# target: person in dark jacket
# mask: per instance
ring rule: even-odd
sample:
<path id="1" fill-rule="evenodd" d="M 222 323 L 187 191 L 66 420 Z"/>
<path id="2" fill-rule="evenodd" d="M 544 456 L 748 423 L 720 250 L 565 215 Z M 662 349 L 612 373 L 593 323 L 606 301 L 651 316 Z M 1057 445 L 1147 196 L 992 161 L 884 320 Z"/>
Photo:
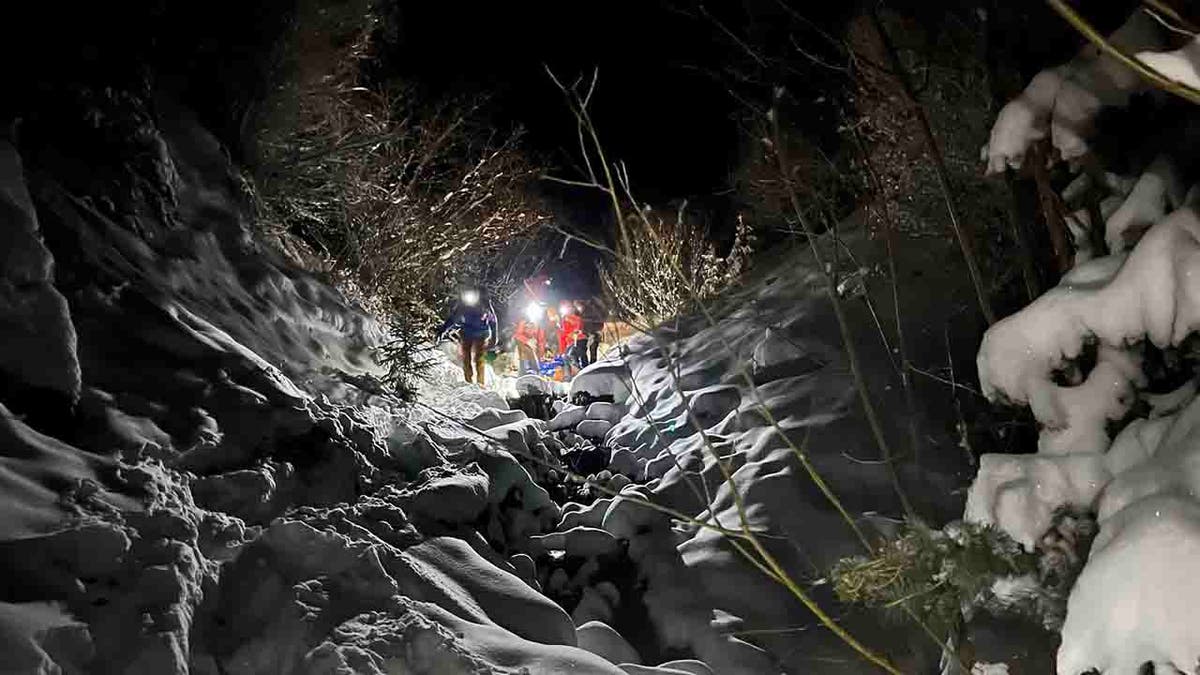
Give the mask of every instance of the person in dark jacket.
<path id="1" fill-rule="evenodd" d="M 582 321 L 583 344 L 580 350 L 579 360 L 581 368 L 597 361 L 599 346 L 605 318 L 601 307 L 594 301 L 587 302 L 583 301 L 576 301 L 576 310 Z"/>
<path id="2" fill-rule="evenodd" d="M 485 383 L 484 364 L 486 351 L 497 338 L 497 323 L 495 315 L 490 309 L 490 305 L 485 309 L 478 291 L 469 290 L 463 293 L 461 302 L 449 319 L 444 323 L 440 332 L 441 340 L 457 328 L 460 346 L 464 376 L 467 383 L 474 381 L 482 387 Z"/>

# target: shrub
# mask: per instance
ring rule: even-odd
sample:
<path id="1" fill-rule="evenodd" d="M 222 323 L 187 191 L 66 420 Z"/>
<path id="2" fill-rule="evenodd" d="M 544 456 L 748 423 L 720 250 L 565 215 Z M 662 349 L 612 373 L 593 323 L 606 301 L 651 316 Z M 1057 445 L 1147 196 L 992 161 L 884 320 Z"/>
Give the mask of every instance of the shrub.
<path id="1" fill-rule="evenodd" d="M 609 305 L 619 316 L 641 328 L 651 327 L 664 320 L 694 308 L 693 301 L 710 299 L 737 281 L 749 268 L 754 242 L 754 232 L 745 219 L 739 217 L 734 242 L 728 255 L 720 257 L 704 229 L 686 219 L 686 202 L 672 221 L 649 209 L 640 212 L 637 221 L 625 227 L 626 236 L 620 236 L 611 262 L 600 265 L 600 280 Z"/>
<path id="2" fill-rule="evenodd" d="M 373 84 L 361 75 L 361 64 L 370 57 L 372 20 L 369 15 L 333 28 L 318 19 L 310 31 L 322 36 L 301 35 L 299 63 L 294 74 L 295 106 L 283 109 L 259 137 L 261 164 L 257 179 L 262 222 L 270 235 L 290 248 L 305 250 L 309 266 L 316 266 L 390 327 L 393 341 L 382 350 L 396 385 L 416 374 L 427 360 L 421 354 L 448 303 L 463 284 L 482 287 L 512 285 L 521 259 L 518 246 L 532 237 L 546 216 L 531 187 L 542 171 L 522 150 L 520 129 L 500 134 L 488 124 L 482 100 L 420 101 L 411 89 L 395 83 Z M 344 45 L 304 56 L 306 43 Z M 307 19 L 302 5 L 300 23 Z"/>
<path id="3" fill-rule="evenodd" d="M 893 611 L 901 618 L 901 604 L 905 604 L 939 635 L 948 635 L 963 615 L 969 619 L 976 611 L 1023 616 L 1039 622 L 1049 630 L 1057 630 L 1065 617 L 1068 594 L 1084 563 L 1097 528 L 1093 515 L 1064 508 L 1055 513 L 1053 528 L 1039 542 L 1034 552 L 1026 552 L 1015 540 L 996 528 L 970 523 L 954 523 L 939 531 L 918 524 L 910 525 L 902 535 L 880 545 L 871 557 L 857 556 L 841 560 L 832 571 L 835 590 L 841 600 Z"/>

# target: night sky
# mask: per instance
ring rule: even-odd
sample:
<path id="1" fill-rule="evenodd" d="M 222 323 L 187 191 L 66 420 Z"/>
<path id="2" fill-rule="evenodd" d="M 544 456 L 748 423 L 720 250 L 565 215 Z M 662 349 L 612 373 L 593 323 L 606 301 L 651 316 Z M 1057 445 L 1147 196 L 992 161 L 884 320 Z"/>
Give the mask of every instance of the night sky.
<path id="1" fill-rule="evenodd" d="M 516 3 L 425 2 L 399 4 L 398 43 L 390 51 L 388 69 L 436 98 L 449 93 L 487 94 L 497 126 L 524 126 L 528 147 L 564 178 L 581 179 L 575 123 L 563 97 L 544 70 L 548 66 L 564 84 L 587 77 L 598 67 L 599 79 L 591 110 L 609 158 L 626 162 L 638 200 L 661 206 L 686 198 L 699 216 L 716 223 L 731 219 L 728 186 L 737 146 L 736 105 L 712 74 L 720 65 L 722 51 L 707 24 L 655 0 L 620 0 L 592 3 L 535 0 Z M 608 203 L 601 193 L 544 182 L 541 187 L 560 225 L 601 239 L 610 235 L 613 224 Z M 572 243 L 568 259 L 550 263 L 563 283 L 586 295 L 598 291 L 594 270 L 595 256 Z"/>
<path id="2" fill-rule="evenodd" d="M 679 198 L 702 198 L 724 190 L 736 141 L 733 102 L 708 73 L 720 59 L 711 34 L 702 24 L 649 0 L 621 0 L 593 3 L 536 0 L 514 3 L 436 2 L 403 3 L 395 68 L 403 76 L 433 92 L 458 91 L 491 93 L 498 123 L 519 123 L 527 129 L 530 146 L 560 166 L 572 178 L 569 162 L 577 158 L 574 123 L 563 99 L 543 69 L 545 63 L 566 83 L 599 67 L 600 79 L 592 110 L 609 156 L 626 161 L 640 199 L 657 203 Z"/>
<path id="3" fill-rule="evenodd" d="M 599 79 L 591 110 L 609 159 L 626 162 L 637 199 L 665 208 L 687 198 L 692 217 L 700 220 L 718 242 L 729 243 L 739 204 L 730 184 L 742 139 L 737 120 L 748 111 L 729 94 L 730 64 L 746 60 L 746 53 L 717 27 L 714 19 L 734 32 L 792 56 L 785 79 L 807 101 L 846 88 L 841 76 L 810 65 L 787 45 L 800 42 L 810 54 L 826 43 L 819 33 L 843 35 L 846 22 L 862 3 L 814 3 L 801 0 L 747 0 L 703 3 L 699 0 L 609 0 L 589 3 L 567 0 L 524 0 L 520 2 L 476 2 L 472 0 L 396 1 L 396 42 L 386 50 L 384 69 L 436 99 L 448 94 L 485 94 L 491 98 L 490 110 L 498 128 L 519 125 L 526 129 L 528 146 L 565 178 L 580 178 L 575 123 L 562 96 L 544 70 L 547 66 L 565 83 L 588 77 L 598 67 Z M 1050 15 L 1041 0 L 1024 0 L 998 14 L 999 50 L 1027 71 L 1069 56 L 1080 44 L 1077 36 Z M 601 239 L 613 232 L 610 204 L 599 192 L 542 183 L 558 225 Z M 972 10 L 950 0 L 895 0 L 895 5 L 933 31 L 955 11 L 972 20 Z M 574 243 L 569 250 L 575 257 L 550 263 L 585 294 L 595 292 L 594 257 Z M 836 120 L 812 107 L 788 119 L 793 130 L 820 144 L 828 136 L 838 137 Z M 1055 37 L 1028 46 L 1028 12 Z M 1124 13 L 1094 11 L 1095 18 L 1106 27 Z M 789 16 L 785 4 L 804 17 L 800 22 Z"/>
<path id="4" fill-rule="evenodd" d="M 397 2 L 400 33 L 389 69 L 433 92 L 484 92 L 492 95 L 498 123 L 526 126 L 532 148 L 566 168 L 566 157 L 577 158 L 573 118 L 542 67 L 547 64 L 565 82 L 599 69 L 600 77 L 593 113 L 609 156 L 627 161 L 639 199 L 658 204 L 685 197 L 708 208 L 721 208 L 721 198 L 736 156 L 738 106 L 718 80 L 730 59 L 745 57 L 710 21 L 697 15 L 702 2 L 683 0 L 611 0 L 587 3 L 565 0 L 526 0 L 519 2 L 475 2 L 471 0 Z M 1005 55 L 1038 65 L 1071 56 L 1078 39 L 1051 39 L 1039 45 L 1022 45 L 1029 32 L 1007 25 L 1001 31 Z M 738 21 L 753 14 L 761 24 L 770 24 L 772 12 L 781 17 L 778 0 L 742 0 L 738 2 L 711 2 L 708 10 L 739 33 Z M 807 18 L 836 35 L 854 3 L 787 2 Z M 931 27 L 956 3 L 931 0 L 897 0 L 909 12 L 924 13 Z M 1118 24 L 1126 2 L 1115 2 L 1113 7 L 1091 8 L 1092 19 L 1105 28 Z M 1050 16 L 1042 1 L 1017 3 L 1041 19 Z M 815 38 L 787 29 L 775 38 L 797 38 L 813 50 Z M 1066 38 L 1076 37 L 1056 20 L 1050 25 Z M 1011 10 L 1004 16 L 1010 23 L 1019 20 L 1024 11 Z"/>
<path id="5" fill-rule="evenodd" d="M 384 69 L 437 100 L 446 93 L 490 95 L 490 112 L 499 129 L 518 124 L 526 128 L 528 146 L 565 177 L 579 179 L 574 119 L 544 70 L 547 65 L 568 83 L 599 68 L 600 78 L 592 110 L 609 158 L 626 161 L 638 199 L 665 208 L 684 198 L 717 238 L 728 241 L 738 204 L 728 185 L 740 150 L 737 117 L 745 113 L 719 80 L 729 77 L 728 64 L 746 56 L 709 21 L 696 15 L 701 0 L 610 0 L 588 3 L 571 0 L 522 0 L 518 2 L 478 2 L 474 0 L 393 0 L 398 31 L 395 43 L 388 46 Z M 201 5 L 182 5 L 164 0 L 141 0 L 116 6 L 90 3 L 56 28 L 55 58 L 35 59 L 22 68 L 12 96 L 0 98 L 0 115 L 49 118 L 63 106 L 38 94 L 49 83 L 66 83 L 63 92 L 114 87 L 138 89 L 147 72 L 199 115 L 241 161 L 253 156 L 243 146 L 254 103 L 272 87 L 269 53 L 275 36 L 280 34 L 291 0 L 217 0 Z M 1079 42 L 1060 21 L 1023 21 L 1021 12 L 1010 10 L 1010 25 L 999 31 L 1000 53 L 1038 67 L 1069 55 Z M 558 224 L 601 236 L 611 230 L 611 213 L 600 194 L 542 183 Z M 708 9 L 740 35 L 748 27 L 738 22 L 750 14 L 775 34 L 768 39 L 798 39 L 808 50 L 820 43 L 797 22 L 773 21 L 770 12 L 780 12 L 781 0 L 710 1 Z M 835 35 L 842 33 L 839 23 L 858 3 L 818 3 L 782 0 Z M 892 0 L 908 13 L 925 12 L 930 27 L 954 3 L 949 0 Z M 1057 27 L 1061 35 L 1030 41 L 1028 25 Z M 799 116 L 788 124 L 811 124 L 799 132 L 812 135 L 820 124 Z M 1023 0 L 1015 4 L 1045 14 L 1042 0 Z M 49 22 L 55 5 L 39 5 Z M 1093 10 L 1098 26 L 1107 24 L 1097 7 Z M 52 120 L 44 126 L 55 129 L 62 125 Z M 799 88 L 812 85 L 805 75 Z"/>

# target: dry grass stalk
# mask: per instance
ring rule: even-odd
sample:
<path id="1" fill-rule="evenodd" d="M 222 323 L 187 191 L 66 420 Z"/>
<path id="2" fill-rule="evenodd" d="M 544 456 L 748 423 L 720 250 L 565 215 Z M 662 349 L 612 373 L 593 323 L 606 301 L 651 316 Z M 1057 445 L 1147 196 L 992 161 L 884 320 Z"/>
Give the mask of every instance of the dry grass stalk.
<path id="1" fill-rule="evenodd" d="M 387 322 L 396 338 L 384 355 L 393 360 L 393 373 L 420 367 L 418 355 L 458 286 L 511 285 L 520 275 L 498 266 L 522 264 L 511 253 L 535 234 L 548 215 L 531 188 L 542 171 L 521 148 L 521 132 L 499 133 L 489 126 L 482 110 L 483 101 L 446 100 L 438 104 L 421 103 L 413 92 L 397 85 L 368 82 L 361 74 L 360 63 L 369 55 L 371 24 L 359 25 L 354 39 L 299 76 L 291 126 L 261 139 L 263 165 L 258 182 L 263 220 L 278 238 L 302 243 L 342 288 Z"/>

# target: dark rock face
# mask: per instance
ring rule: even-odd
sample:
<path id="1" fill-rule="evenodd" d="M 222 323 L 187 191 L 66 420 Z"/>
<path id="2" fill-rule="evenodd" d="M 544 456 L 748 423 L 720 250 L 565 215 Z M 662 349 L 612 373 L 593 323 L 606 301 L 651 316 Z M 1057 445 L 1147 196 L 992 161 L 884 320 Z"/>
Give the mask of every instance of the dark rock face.
<path id="1" fill-rule="evenodd" d="M 221 561 L 231 560 L 256 531 L 243 523 L 266 522 L 296 504 L 331 504 L 354 500 L 388 467 L 386 442 L 319 392 L 340 396 L 336 375 L 378 372 L 369 352 L 379 333 L 372 322 L 328 287 L 280 262 L 253 242 L 237 177 L 218 143 L 185 111 L 163 100 L 155 106 L 162 129 L 144 119 L 121 118 L 98 123 L 134 127 L 134 159 L 119 165 L 112 185 L 91 193 L 109 166 L 87 166 L 66 147 L 42 146 L 32 171 L 9 141 L 0 142 L 0 389 L 0 483 L 4 488 L 1 545 L 6 634 L 32 662 L 53 663 L 71 672 L 187 672 L 208 648 L 194 642 L 202 598 L 216 588 Z M 36 608 L 55 601 L 72 620 Z M 46 630 L 25 631 L 40 615 Z"/>
<path id="2" fill-rule="evenodd" d="M 27 189 L 21 159 L 10 142 L 0 139 L 0 343 L 5 346 L 0 352 L 0 373 L 17 384 L 35 390 L 49 390 L 72 400 L 79 396 L 81 379 L 79 364 L 75 354 L 76 338 L 66 301 L 53 284 L 52 257 L 40 239 L 37 215 Z"/>

